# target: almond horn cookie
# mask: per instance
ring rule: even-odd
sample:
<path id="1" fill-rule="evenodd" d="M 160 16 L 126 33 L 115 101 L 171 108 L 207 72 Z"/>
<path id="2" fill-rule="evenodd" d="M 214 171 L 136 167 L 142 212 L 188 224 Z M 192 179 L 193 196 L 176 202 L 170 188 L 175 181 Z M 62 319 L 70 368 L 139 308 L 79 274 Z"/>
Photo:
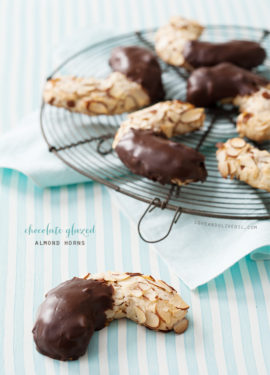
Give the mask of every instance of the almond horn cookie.
<path id="1" fill-rule="evenodd" d="M 169 24 L 162 27 L 158 30 L 155 36 L 155 46 L 156 52 L 160 58 L 169 64 L 176 66 L 181 66 L 185 65 L 185 59 L 183 55 L 183 52 L 185 45 L 188 41 L 195 40 L 199 38 L 204 29 L 200 24 L 195 21 L 189 20 L 184 18 L 180 16 L 175 16 L 170 19 Z"/>
<path id="2" fill-rule="evenodd" d="M 233 40 L 220 43 L 214 43 L 197 40 L 200 36 L 204 28 L 196 22 L 185 19 L 179 16 L 171 18 L 169 25 L 160 28 L 157 32 L 155 38 L 155 46 L 157 54 L 167 63 L 176 66 L 182 66 L 189 70 L 192 70 L 204 66 L 214 66 L 223 62 L 229 62 L 246 69 L 250 69 L 263 63 L 266 56 L 266 52 L 262 46 L 257 42 L 246 40 Z"/>
<path id="3" fill-rule="evenodd" d="M 241 138 L 234 138 L 228 140 L 225 144 L 221 143 L 217 144 L 218 149 L 216 154 L 218 162 L 218 168 L 223 178 L 231 177 L 231 179 L 236 178 L 246 183 L 255 188 L 266 190 L 270 193 L 270 153 L 265 150 L 260 150 L 247 143 Z"/>
<path id="4" fill-rule="evenodd" d="M 177 333 L 183 333 L 189 324 L 185 317 L 189 307 L 172 287 L 160 280 L 156 280 L 151 276 L 146 276 L 139 273 L 126 273 L 106 272 L 98 274 L 88 275 L 83 279 L 74 278 L 61 284 L 47 293 L 45 301 L 41 304 L 33 331 L 34 339 L 39 352 L 52 358 L 62 360 L 74 360 L 85 354 L 90 340 L 95 330 L 100 330 L 114 319 L 127 318 L 156 331 L 173 331 Z"/>
<path id="5" fill-rule="evenodd" d="M 167 138 L 196 130 L 202 126 L 205 116 L 203 108 L 196 108 L 190 104 L 175 100 L 160 103 L 129 115 L 127 120 L 122 123 L 114 139 L 113 147 L 117 153 L 121 161 L 135 174 L 143 176 L 163 184 L 170 183 L 179 185 L 179 186 L 188 184 L 192 182 L 205 181 L 207 174 L 204 164 L 204 156 L 197 151 L 182 144 L 171 141 Z"/>
<path id="6" fill-rule="evenodd" d="M 208 68 L 200 68 L 194 71 L 190 76 L 188 80 L 187 93 L 187 100 L 197 106 L 213 106 L 216 102 L 221 101 L 230 102 L 239 108 L 240 114 L 237 119 L 237 130 L 242 138 L 245 136 L 255 141 L 260 142 L 270 139 L 270 85 L 267 79 L 254 73 L 243 69 L 229 63 L 223 63 L 214 67 Z"/>
<path id="7" fill-rule="evenodd" d="M 123 74 L 119 72 L 113 72 L 106 79 L 84 78 L 72 76 L 64 76 L 50 79 L 46 82 L 43 94 L 43 98 L 46 103 L 57 107 L 61 107 L 73 112 L 78 112 L 92 116 L 99 115 L 111 115 L 134 111 L 150 104 L 151 100 L 149 95 L 145 89 L 138 83 L 130 80 Z"/>
<path id="8" fill-rule="evenodd" d="M 187 101 L 197 106 L 210 107 L 216 104 L 217 102 L 226 100 L 226 102 L 230 102 L 236 105 L 241 105 L 241 101 L 260 90 L 262 87 L 266 87 L 269 83 L 267 79 L 262 76 L 236 66 L 230 63 L 221 63 L 213 67 L 205 67 L 194 70 L 188 78 L 187 87 Z"/>
<path id="9" fill-rule="evenodd" d="M 241 113 L 237 119 L 237 131 L 241 137 L 246 137 L 257 142 L 261 142 L 263 141 L 270 140 L 270 86 L 269 84 L 265 87 L 263 87 L 256 92 L 249 96 L 239 97 L 234 100 L 234 104 L 239 106 Z"/>

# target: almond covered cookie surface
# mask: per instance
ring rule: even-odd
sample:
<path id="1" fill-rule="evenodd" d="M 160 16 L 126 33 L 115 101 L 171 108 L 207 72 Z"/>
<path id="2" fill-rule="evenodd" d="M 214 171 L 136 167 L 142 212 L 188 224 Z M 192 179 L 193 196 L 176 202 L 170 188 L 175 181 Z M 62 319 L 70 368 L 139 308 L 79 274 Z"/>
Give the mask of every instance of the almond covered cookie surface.
<path id="1" fill-rule="evenodd" d="M 241 113 L 237 119 L 237 131 L 241 137 L 246 137 L 257 142 L 261 142 L 265 141 L 270 140 L 270 83 L 266 86 L 261 88 L 256 92 L 254 94 L 242 97 L 238 97 L 234 100 L 234 104 L 239 106 Z"/>
<path id="2" fill-rule="evenodd" d="M 130 112 L 150 104 L 150 97 L 143 87 L 139 84 L 130 80 L 124 75 L 118 72 L 113 72 L 106 79 L 86 78 L 71 76 L 61 76 L 50 79 L 46 82 L 43 93 L 43 98 L 45 102 L 51 105 L 64 108 L 72 112 L 76 112 L 86 114 L 91 116 L 100 115 L 107 115 L 120 114 L 126 112 Z"/>
<path id="3" fill-rule="evenodd" d="M 217 144 L 218 149 L 217 152 L 218 168 L 223 178 L 231 177 L 231 179 L 236 178 L 246 183 L 255 188 L 266 190 L 270 193 L 270 153 L 265 150 L 259 150 L 243 140 L 242 138 L 233 138 L 224 143 Z"/>

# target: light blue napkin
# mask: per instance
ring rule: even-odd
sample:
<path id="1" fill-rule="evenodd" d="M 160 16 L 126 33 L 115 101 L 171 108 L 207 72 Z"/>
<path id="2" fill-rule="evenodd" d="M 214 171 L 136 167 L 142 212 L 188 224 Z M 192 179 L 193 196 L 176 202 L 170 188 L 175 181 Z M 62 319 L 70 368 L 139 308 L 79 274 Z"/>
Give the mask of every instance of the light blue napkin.
<path id="1" fill-rule="evenodd" d="M 160 243 L 152 246 L 183 281 L 192 289 L 207 282 L 221 273 L 243 257 L 251 253 L 252 260 L 270 260 L 270 221 L 247 221 L 212 219 L 183 214 L 173 228 L 169 237 Z M 39 113 L 35 112 L 27 117 L 13 130 L 1 137 L 0 142 L 0 167 L 16 169 L 33 179 L 35 183 L 42 187 L 79 183 L 89 181 L 88 179 L 68 167 L 52 154 L 48 152 L 47 146 L 41 135 L 39 120 Z M 173 211 L 156 209 L 147 215 L 141 226 L 143 236 L 149 240 L 160 238 L 166 233 L 173 217 Z M 112 198 L 122 211 L 136 224 L 148 205 L 115 192 L 111 191 Z M 69 41 L 61 44 L 61 48 L 57 48 L 57 64 L 73 53 L 74 49 L 70 50 L 71 44 L 76 46 L 76 51 L 108 34 L 104 31 L 94 34 L 84 31 L 82 35 L 88 35 L 87 39 L 83 39 L 79 36 L 73 37 L 73 44 Z"/>

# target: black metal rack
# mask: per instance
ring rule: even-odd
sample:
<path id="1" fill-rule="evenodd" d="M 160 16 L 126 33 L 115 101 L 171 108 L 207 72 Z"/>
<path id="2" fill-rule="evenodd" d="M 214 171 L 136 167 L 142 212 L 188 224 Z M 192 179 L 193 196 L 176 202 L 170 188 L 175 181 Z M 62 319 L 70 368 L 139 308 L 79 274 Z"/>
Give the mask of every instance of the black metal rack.
<path id="1" fill-rule="evenodd" d="M 270 219 L 270 193 L 252 188 L 242 182 L 222 179 L 217 169 L 217 164 L 215 155 L 217 142 L 222 142 L 237 135 L 235 124 L 236 109 L 228 107 L 219 107 L 207 110 L 207 114 L 204 128 L 196 132 L 175 138 L 175 140 L 197 149 L 205 155 L 208 177 L 205 183 L 194 183 L 180 188 L 172 185 L 161 185 L 130 173 L 118 158 L 111 148 L 113 136 L 126 115 L 104 116 L 90 117 L 85 115 L 74 113 L 47 105 L 43 102 L 41 107 L 40 118 L 42 132 L 50 151 L 72 168 L 90 179 L 97 181 L 119 192 L 149 204 L 138 225 L 140 235 L 140 225 L 145 214 L 156 207 L 167 208 L 176 211 L 167 235 L 182 213 L 218 218 L 235 219 Z M 75 54 L 62 63 L 51 75 L 62 74 L 102 77 L 106 76 L 110 71 L 108 64 L 110 53 L 113 48 L 120 45 L 142 45 L 153 49 L 153 38 L 155 30 L 131 33 L 111 38 L 91 46 Z M 270 31 L 247 27 L 229 26 L 207 26 L 202 38 L 206 40 L 219 41 L 235 39 L 246 39 L 260 41 L 270 57 Z M 163 82 L 167 95 L 166 99 L 176 99 L 185 100 L 187 71 L 169 66 L 160 61 L 163 73 Z M 270 73 L 270 63 L 268 59 L 258 70 L 263 73 Z M 270 142 L 263 144 L 263 148 L 270 150 Z"/>

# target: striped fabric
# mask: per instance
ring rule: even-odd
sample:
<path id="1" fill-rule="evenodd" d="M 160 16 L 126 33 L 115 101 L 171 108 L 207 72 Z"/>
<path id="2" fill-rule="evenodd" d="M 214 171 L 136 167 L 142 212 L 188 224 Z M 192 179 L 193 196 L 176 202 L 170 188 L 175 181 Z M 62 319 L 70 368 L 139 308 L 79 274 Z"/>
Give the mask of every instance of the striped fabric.
<path id="1" fill-rule="evenodd" d="M 181 283 L 149 246 L 138 239 L 137 231 L 112 203 L 107 189 L 95 183 L 41 190 L 24 176 L 14 171 L 0 170 L 0 181 L 1 232 L 0 241 L 0 375 L 64 375 L 68 374 L 119 375 L 232 374 L 270 374 L 270 262 L 252 262 L 248 258 L 244 259 L 216 279 L 192 292 Z M 0 0 L 0 100 L 1 104 L 0 119 L 1 133 L 13 127 L 21 117 L 39 106 L 41 88 L 45 77 L 52 69 L 52 48 L 80 29 L 94 27 L 99 24 L 115 27 L 120 31 L 156 26 L 166 22 L 171 14 L 182 14 L 209 23 L 245 24 L 267 28 L 270 8 L 268 0 L 223 1 L 165 0 Z M 179 290 L 191 307 L 189 314 L 190 326 L 184 335 L 155 333 L 128 321 L 113 322 L 109 327 L 94 335 L 89 346 L 88 354 L 76 362 L 64 363 L 51 360 L 37 353 L 33 344 L 31 331 L 37 309 L 46 291 L 62 281 L 77 275 L 81 276 L 88 272 L 109 270 L 139 271 L 162 278 Z M 95 227 L 95 232 L 86 238 L 82 235 L 74 235 L 71 240 L 85 241 L 86 245 L 55 246 L 41 245 L 39 241 L 59 240 L 63 242 L 67 239 L 65 233 L 61 235 L 26 234 L 25 230 L 30 225 L 40 229 L 49 223 L 51 227 L 69 228 L 74 224 L 78 227 Z"/>

